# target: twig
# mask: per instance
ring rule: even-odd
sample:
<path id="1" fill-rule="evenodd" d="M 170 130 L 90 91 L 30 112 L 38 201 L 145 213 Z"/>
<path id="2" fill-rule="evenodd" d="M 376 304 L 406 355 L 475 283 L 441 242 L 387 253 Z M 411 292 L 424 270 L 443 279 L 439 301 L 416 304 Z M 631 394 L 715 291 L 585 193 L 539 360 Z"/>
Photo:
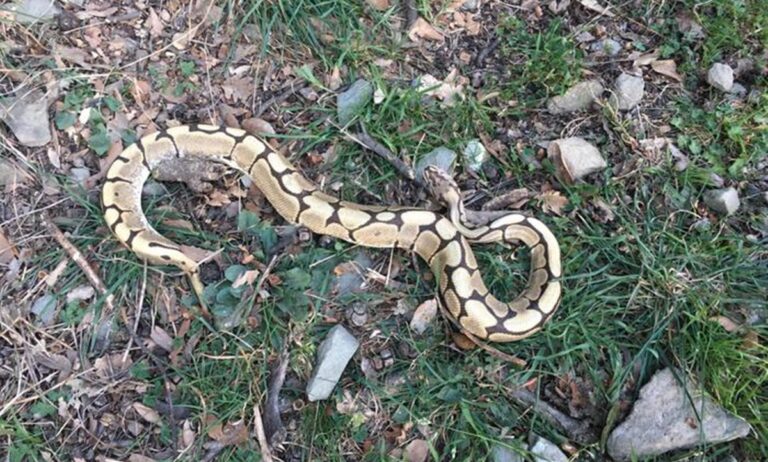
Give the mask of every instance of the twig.
<path id="1" fill-rule="evenodd" d="M 70 257 L 81 269 L 90 283 L 99 295 L 106 297 L 104 302 L 106 309 L 102 312 L 104 318 L 109 318 L 114 311 L 113 294 L 109 293 L 102 281 L 90 265 L 82 253 L 70 242 L 64 234 L 52 221 L 47 211 L 41 213 L 42 220 L 47 229 L 53 236 L 59 244 L 67 253 Z"/>
<path id="2" fill-rule="evenodd" d="M 420 186 L 424 186 L 424 182 L 422 178 L 417 177 L 413 169 L 407 165 L 395 155 L 387 148 L 366 133 L 357 133 L 353 135 L 342 130 L 343 134 L 353 141 L 378 155 L 384 159 L 397 169 L 400 174 Z"/>
<path id="3" fill-rule="evenodd" d="M 258 406 L 254 406 L 254 424 L 256 432 L 256 436 L 259 443 L 262 458 L 260 459 L 264 462 L 273 462 L 274 460 L 268 445 L 267 439 L 265 435 L 261 413 Z"/>
<path id="4" fill-rule="evenodd" d="M 281 103 L 298 91 L 309 85 L 307 81 L 300 79 L 295 79 L 278 91 L 278 93 L 259 105 L 257 109 L 254 112 L 254 117 L 259 117 L 268 109 L 272 106 Z"/>
<path id="5" fill-rule="evenodd" d="M 282 351 L 277 368 L 271 374 L 268 385 L 266 405 L 265 404 L 264 426 L 268 442 L 272 445 L 280 444 L 285 436 L 285 430 L 281 418 L 279 408 L 279 396 L 284 383 L 289 361 L 289 353 L 287 342 Z"/>
<path id="6" fill-rule="evenodd" d="M 476 56 L 475 61 L 475 66 L 482 66 L 487 56 L 491 53 L 498 47 L 501 42 L 501 38 L 495 35 L 489 42 Z"/>
<path id="7" fill-rule="evenodd" d="M 514 391 L 510 396 L 514 400 L 523 405 L 531 406 L 535 412 L 551 423 L 562 428 L 569 437 L 580 444 L 589 444 L 594 443 L 598 439 L 596 434 L 585 421 L 577 420 L 561 412 L 545 402 L 538 399 L 537 395 L 524 388 L 521 388 Z"/>

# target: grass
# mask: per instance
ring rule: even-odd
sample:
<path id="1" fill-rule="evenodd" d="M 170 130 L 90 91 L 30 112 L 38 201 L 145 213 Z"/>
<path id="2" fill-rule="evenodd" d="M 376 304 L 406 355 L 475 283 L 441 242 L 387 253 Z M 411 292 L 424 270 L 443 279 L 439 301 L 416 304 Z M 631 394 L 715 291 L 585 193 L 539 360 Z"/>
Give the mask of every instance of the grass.
<path id="1" fill-rule="evenodd" d="M 259 267 L 244 256 L 268 263 L 280 239 L 275 225 L 282 223 L 242 209 L 231 226 L 189 215 L 197 199 L 175 187 L 169 199 L 145 203 L 149 221 L 174 240 L 210 250 L 222 249 L 223 270 L 208 281 L 207 300 L 216 320 L 245 322 L 237 328 L 223 329 L 200 318 L 172 268 L 145 267 L 108 236 L 95 197 L 74 186 L 67 189 L 78 218 L 60 223 L 77 247 L 88 250 L 108 288 L 132 316 L 139 316 L 140 337 L 145 338 L 155 324 L 168 330 L 189 318 L 187 332 L 171 332 L 178 347 L 196 341 L 190 355 L 160 360 L 141 354 L 125 373 L 104 382 L 111 397 L 127 410 L 137 400 L 151 408 L 171 397 L 199 433 L 187 454 L 203 454 L 208 436 L 218 425 L 253 419 L 253 408 L 263 402 L 268 378 L 279 350 L 289 348 L 291 372 L 282 396 L 291 407 L 288 453 L 302 460 L 387 460 L 393 447 L 421 437 L 429 443 L 431 460 L 483 460 L 498 443 L 524 453 L 528 437 L 535 433 L 560 444 L 568 439 L 556 428 L 507 397 L 514 389 L 533 380 L 541 395 L 557 402 L 558 380 L 580 380 L 588 384 L 598 423 L 613 419 L 657 369 L 673 366 L 693 375 L 723 407 L 750 422 L 755 433 L 746 440 L 677 452 L 674 461 L 693 456 L 712 461 L 732 450 L 750 461 L 768 457 L 768 331 L 764 322 L 730 333 L 716 321 L 721 315 L 738 321 L 758 314 L 768 300 L 765 240 L 745 238 L 755 224 L 756 209 L 749 208 L 728 219 L 713 218 L 707 228 L 699 225 L 708 216 L 700 201 L 713 172 L 734 183 L 754 181 L 767 148 L 765 100 L 734 107 L 688 78 L 686 94 L 675 95 L 668 121 L 677 145 L 691 157 L 690 168 L 676 173 L 668 163 L 641 166 L 631 177 L 615 178 L 609 170 L 589 185 L 561 186 L 571 203 L 563 217 L 542 216 L 561 241 L 566 289 L 560 311 L 539 335 L 498 349 L 526 359 L 529 366 L 519 370 L 480 350 L 457 353 L 443 321 L 436 322 L 423 337 L 415 335 L 395 309 L 401 299 L 414 306 L 433 295 L 424 264 L 413 265 L 405 252 L 372 252 L 383 273 L 397 267 L 402 289 L 375 289 L 375 293 L 336 299 L 331 291 L 335 266 L 353 258 L 349 244 L 316 242 L 285 252 L 274 268 L 269 297 L 253 307 L 254 290 L 232 285 L 239 275 Z M 383 101 L 365 108 L 357 120 L 375 137 L 413 164 L 434 148 L 443 145 L 460 152 L 469 139 L 490 134 L 511 118 L 535 118 L 542 101 L 579 80 L 584 59 L 562 23 L 529 24 L 515 16 L 499 23 L 500 57 L 522 65 L 487 86 L 501 95 L 498 100 L 480 100 L 470 94 L 450 109 L 428 102 L 410 84 L 410 76 L 392 81 L 375 64 L 376 58 L 400 59 L 400 37 L 387 26 L 394 9 L 376 12 L 352 1 L 298 2 L 248 0 L 221 4 L 240 13 L 236 31 L 257 26 L 263 59 L 294 61 L 293 52 L 306 53 L 317 77 L 338 66 L 347 68 L 347 82 L 364 75 L 385 93 Z M 334 146 L 336 161 L 318 167 L 329 183 L 343 181 L 342 197 L 370 203 L 414 203 L 415 189 L 405 184 L 391 166 L 362 152 L 333 126 L 313 121 L 287 136 L 305 142 L 295 157 Z M 764 39 L 765 14 L 747 15 L 753 2 L 717 2 L 695 9 L 708 36 L 699 46 L 677 34 L 668 19 L 658 31 L 667 51 L 684 69 L 701 69 L 731 53 L 749 54 Z M 75 454 L 74 446 L 58 445 L 57 403 L 91 399 L 82 389 L 66 385 L 0 417 L 0 439 L 14 442 L 8 460 L 41 460 L 43 450 L 66 460 Z M 308 404 L 303 387 L 312 372 L 316 350 L 329 328 L 355 300 L 371 304 L 368 324 L 354 331 L 363 344 L 329 401 Z M 526 257 L 494 245 L 476 250 L 489 286 L 499 293 L 515 292 Z M 99 301 L 68 303 L 47 335 L 85 340 L 81 355 L 90 362 L 101 355 L 89 331 L 84 338 L 75 333 L 84 316 L 103 307 Z M 166 415 L 135 437 L 120 427 L 108 430 L 133 444 L 123 454 L 145 447 L 170 447 L 177 438 L 179 422 Z M 490 165 L 533 190 L 549 179 L 549 170 L 532 170 L 512 151 Z M 60 114 L 78 114 L 94 92 L 84 82 L 66 96 Z M 394 363 L 375 375 L 361 373 L 360 358 L 375 359 L 384 350 L 394 351 Z M 321 98 L 317 103 L 284 108 L 290 114 L 334 115 L 333 98 Z M 68 266 L 55 289 L 63 294 L 87 282 L 74 265 Z M 66 255 L 54 248 L 32 258 L 29 265 L 47 272 Z M 220 457 L 227 460 L 254 460 L 257 444 L 225 447 Z M 595 197 L 609 203 L 615 218 L 607 223 L 591 213 Z M 688 3 L 650 3 L 649 11 L 667 16 Z M 178 90 L 192 91 L 183 85 L 194 70 L 192 61 L 180 60 Z M 579 458 L 599 459 L 604 441 L 580 448 Z M 163 225 L 165 217 L 193 220 L 193 231 Z M 166 309 L 153 288 L 162 287 L 179 302 Z M 518 99 L 514 114 L 500 107 L 499 100 Z M 489 191 L 496 181 L 479 174 L 478 187 Z M 626 153 L 609 150 L 611 163 L 620 161 Z M 106 112 L 122 110 L 105 99 Z M 97 132 L 104 120 L 93 119 L 89 123 Z M 61 124 L 75 123 L 70 115 L 60 116 Z M 28 285 L 37 280 L 32 272 L 24 274 Z M 525 150 L 534 154 L 533 138 Z"/>

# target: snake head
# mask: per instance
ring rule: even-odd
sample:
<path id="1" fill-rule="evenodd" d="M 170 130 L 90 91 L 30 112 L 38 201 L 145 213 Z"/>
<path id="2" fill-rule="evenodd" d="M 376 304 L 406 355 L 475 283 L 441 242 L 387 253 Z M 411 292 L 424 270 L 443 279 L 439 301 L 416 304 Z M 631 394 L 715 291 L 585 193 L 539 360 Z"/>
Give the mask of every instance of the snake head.
<path id="1" fill-rule="evenodd" d="M 456 205 L 461 201 L 461 197 L 459 187 L 452 177 L 444 170 L 434 165 L 427 165 L 424 171 L 423 175 L 427 188 L 432 196 L 450 208 Z"/>

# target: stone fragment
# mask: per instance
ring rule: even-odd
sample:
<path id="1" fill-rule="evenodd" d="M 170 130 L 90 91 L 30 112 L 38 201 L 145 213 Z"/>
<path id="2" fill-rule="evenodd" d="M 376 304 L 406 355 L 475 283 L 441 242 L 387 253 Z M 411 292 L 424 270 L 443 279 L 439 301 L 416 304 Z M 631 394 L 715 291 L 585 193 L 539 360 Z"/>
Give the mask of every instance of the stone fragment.
<path id="1" fill-rule="evenodd" d="M 704 195 L 704 201 L 708 207 L 717 212 L 724 215 L 729 215 L 735 213 L 740 206 L 740 200 L 737 191 L 732 187 L 707 191 Z"/>
<path id="2" fill-rule="evenodd" d="M 588 80 L 576 84 L 568 89 L 565 94 L 556 96 L 550 99 L 547 105 L 548 111 L 553 114 L 561 114 L 588 109 L 594 100 L 601 96 L 604 90 L 603 84 L 596 80 Z"/>
<path id="3" fill-rule="evenodd" d="M 309 401 L 323 400 L 329 397 L 340 378 L 346 366 L 359 346 L 358 340 L 341 325 L 335 325 L 328 333 L 327 337 L 321 344 L 318 350 L 316 366 L 308 383 L 306 390 Z"/>
<path id="4" fill-rule="evenodd" d="M 0 117 L 12 131 L 21 144 L 30 147 L 42 146 L 48 143 L 51 139 L 48 116 L 48 100 L 42 91 L 37 90 L 14 97 L 0 100 Z"/>
<path id="5" fill-rule="evenodd" d="M 582 138 L 576 137 L 569 137 L 571 138 L 560 139 L 550 142 L 548 149 L 548 157 L 556 163 L 565 180 L 572 182 L 585 176 L 603 169 L 607 167 L 607 163 L 597 148 Z"/>
<path id="6" fill-rule="evenodd" d="M 729 65 L 721 63 L 714 63 L 707 72 L 707 82 L 712 86 L 724 92 L 730 92 L 734 83 L 734 71 Z"/>
<path id="7" fill-rule="evenodd" d="M 623 73 L 617 77 L 614 83 L 614 92 L 611 96 L 609 103 L 615 108 L 622 110 L 629 110 L 635 107 L 642 100 L 644 93 L 644 78 L 629 74 Z"/>
<path id="8" fill-rule="evenodd" d="M 538 437 L 529 449 L 530 452 L 533 456 L 535 462 L 568 462 L 568 457 L 561 451 L 557 445 L 541 437 Z"/>
<path id="9" fill-rule="evenodd" d="M 369 82 L 363 79 L 359 79 L 351 85 L 349 89 L 341 93 L 337 97 L 337 114 L 338 120 L 341 125 L 346 125 L 353 119 L 372 98 L 374 90 L 373 85 Z"/>
<path id="10" fill-rule="evenodd" d="M 433 165 L 438 167 L 449 174 L 453 172 L 453 166 L 456 160 L 457 156 L 456 152 L 443 146 L 436 148 L 425 155 L 416 163 L 414 170 L 416 178 L 423 178 L 423 173 L 427 166 Z"/>

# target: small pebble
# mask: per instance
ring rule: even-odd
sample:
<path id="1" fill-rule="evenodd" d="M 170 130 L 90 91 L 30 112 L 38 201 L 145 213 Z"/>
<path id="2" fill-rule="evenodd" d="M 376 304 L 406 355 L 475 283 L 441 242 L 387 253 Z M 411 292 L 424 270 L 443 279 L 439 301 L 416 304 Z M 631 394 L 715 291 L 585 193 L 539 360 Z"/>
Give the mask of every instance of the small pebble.
<path id="1" fill-rule="evenodd" d="M 70 177 L 76 182 L 82 184 L 91 176 L 90 169 L 83 167 L 74 168 L 70 169 Z"/>
<path id="2" fill-rule="evenodd" d="M 472 139 L 467 144 L 463 152 L 465 161 L 468 168 L 474 171 L 479 171 L 482 166 L 489 158 L 488 152 L 485 147 L 479 139 Z"/>
<path id="3" fill-rule="evenodd" d="M 610 102 L 612 106 L 622 110 L 629 110 L 637 106 L 644 96 L 644 81 L 642 77 L 635 76 L 630 74 L 622 73 L 616 80 L 614 84 L 615 92 L 611 97 Z"/>
<path id="4" fill-rule="evenodd" d="M 716 63 L 712 65 L 707 74 L 707 82 L 714 87 L 724 92 L 730 92 L 734 84 L 734 74 L 733 70 L 729 65 L 721 63 Z"/>
<path id="5" fill-rule="evenodd" d="M 735 188 L 731 187 L 709 191 L 704 194 L 704 202 L 713 210 L 724 215 L 729 215 L 734 213 L 740 208 L 740 202 L 738 194 Z"/>

